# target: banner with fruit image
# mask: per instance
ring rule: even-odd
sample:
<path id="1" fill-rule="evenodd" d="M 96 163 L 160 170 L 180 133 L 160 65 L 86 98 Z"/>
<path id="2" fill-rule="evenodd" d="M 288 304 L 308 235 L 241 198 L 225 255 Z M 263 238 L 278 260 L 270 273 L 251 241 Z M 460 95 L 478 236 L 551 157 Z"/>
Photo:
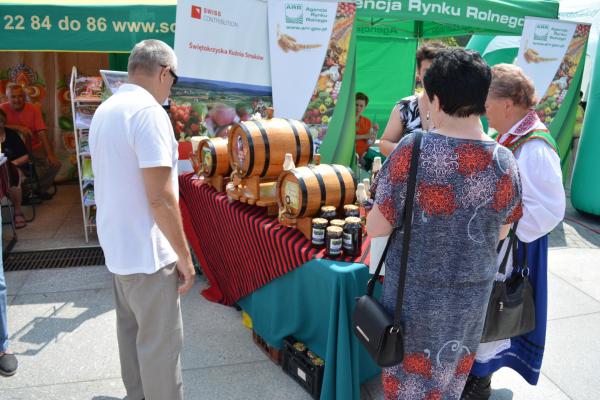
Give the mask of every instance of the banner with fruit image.
<path id="1" fill-rule="evenodd" d="M 14 53 L 4 53 L 0 60 L 0 102 L 7 101 L 5 88 L 10 83 L 16 83 L 22 86 L 26 94 L 26 100 L 40 108 L 46 125 L 49 139 L 55 153 L 62 163 L 62 168 L 57 177 L 58 182 L 77 178 L 77 164 L 75 152 L 75 142 L 71 112 L 70 94 L 67 83 L 69 79 L 72 67 L 75 65 L 86 74 L 97 76 L 99 69 L 108 67 L 108 55 L 104 54 L 70 53 L 38 53 L 34 52 Z"/>
<path id="2" fill-rule="evenodd" d="M 584 56 L 591 27 L 589 24 L 539 18 L 526 18 L 519 51 L 516 62 L 534 82 L 539 102 L 536 109 L 540 118 L 546 125 L 556 140 L 558 145 L 564 170 L 569 159 L 572 137 L 572 130 L 575 120 L 576 106 L 579 102 L 580 89 L 585 60 Z"/>
<path id="3" fill-rule="evenodd" d="M 272 103 L 267 26 L 267 4 L 260 0 L 201 0 L 178 0 L 177 5 L 177 29 L 175 37 L 175 49 L 178 59 L 178 74 L 181 78 L 171 92 L 170 101 L 170 112 L 176 137 L 181 142 L 189 142 L 192 136 L 226 136 L 228 127 L 234 123 L 250 119 L 255 112 L 263 114 Z M 189 154 L 181 151 L 184 146 L 180 144 L 180 159 L 186 159 Z"/>
<path id="4" fill-rule="evenodd" d="M 346 112 L 347 99 L 342 99 L 342 93 L 346 93 L 349 98 L 352 94 L 348 89 L 352 83 L 351 41 L 356 8 L 353 2 L 290 1 L 270 0 L 268 4 L 272 86 L 275 115 L 280 117 L 301 119 L 310 127 L 317 149 L 321 154 L 324 162 L 340 162 L 348 164 L 352 157 L 346 157 L 349 150 L 338 153 L 339 142 L 354 142 L 352 137 L 342 136 L 344 121 L 355 114 Z M 325 140 L 329 134 L 333 139 Z"/>

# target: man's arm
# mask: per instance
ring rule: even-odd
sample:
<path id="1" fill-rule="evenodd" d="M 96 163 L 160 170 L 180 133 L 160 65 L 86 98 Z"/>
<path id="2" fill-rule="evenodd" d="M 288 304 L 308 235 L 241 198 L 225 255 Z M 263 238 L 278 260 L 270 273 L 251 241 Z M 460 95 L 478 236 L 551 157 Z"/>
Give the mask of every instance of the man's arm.
<path id="1" fill-rule="evenodd" d="M 166 167 L 156 167 L 152 168 L 141 168 L 142 172 L 147 198 L 156 223 L 161 231 L 172 246 L 178 257 L 177 268 L 180 279 L 184 283 L 178 288 L 179 294 L 184 294 L 193 286 L 195 272 L 188 246 L 186 241 L 179 207 L 177 199 L 173 191 L 171 177 L 172 168 Z"/>
<path id="2" fill-rule="evenodd" d="M 48 130 L 40 130 L 42 131 L 37 131 L 36 133 L 40 139 L 48 157 L 48 161 L 53 165 L 55 166 L 60 165 L 60 161 L 55 154 L 53 148 L 50 143 L 48 138 L 47 131 Z"/>
<path id="3" fill-rule="evenodd" d="M 32 133 L 30 129 L 24 126 L 20 125 L 5 125 L 5 128 L 11 129 L 16 131 L 24 135 L 32 135 Z"/>

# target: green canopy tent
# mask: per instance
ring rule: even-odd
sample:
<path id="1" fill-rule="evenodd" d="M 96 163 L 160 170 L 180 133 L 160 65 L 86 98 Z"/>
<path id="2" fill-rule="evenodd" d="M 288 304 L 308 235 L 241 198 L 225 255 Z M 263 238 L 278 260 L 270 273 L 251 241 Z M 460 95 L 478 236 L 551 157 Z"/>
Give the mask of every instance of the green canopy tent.
<path id="1" fill-rule="evenodd" d="M 0 51 L 89 52 L 120 53 L 128 53 L 137 42 L 149 38 L 160 39 L 172 45 L 174 40 L 176 0 L 90 0 L 86 1 L 68 0 L 0 0 L 4 20 L 0 26 L 3 39 L 0 43 Z"/>
<path id="2" fill-rule="evenodd" d="M 366 93 L 371 98 L 365 115 L 375 122 L 385 123 L 394 104 L 401 98 L 412 94 L 414 86 L 415 62 L 415 53 L 419 39 L 436 38 L 474 34 L 507 35 L 520 35 L 525 15 L 557 19 L 559 7 L 559 0 L 457 0 L 453 1 L 427 0 L 357 0 L 357 79 L 356 90 Z"/>

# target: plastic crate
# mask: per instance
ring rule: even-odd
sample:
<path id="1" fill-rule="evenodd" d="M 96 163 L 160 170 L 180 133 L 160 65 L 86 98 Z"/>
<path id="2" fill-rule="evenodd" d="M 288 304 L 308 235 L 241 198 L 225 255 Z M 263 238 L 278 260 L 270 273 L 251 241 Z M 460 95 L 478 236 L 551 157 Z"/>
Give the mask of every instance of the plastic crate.
<path id="1" fill-rule="evenodd" d="M 307 353 L 308 349 L 304 351 L 299 351 L 294 348 L 294 344 L 297 342 L 293 337 L 289 336 L 283 339 L 283 356 L 282 369 L 289 375 L 315 399 L 319 399 L 323 382 L 324 370 L 324 365 L 320 366 L 314 365 Z"/>
<path id="2" fill-rule="evenodd" d="M 278 365 L 282 365 L 282 351 L 279 350 L 271 346 L 259 335 L 253 330 L 252 332 L 253 340 L 258 347 L 268 356 L 271 361 Z"/>

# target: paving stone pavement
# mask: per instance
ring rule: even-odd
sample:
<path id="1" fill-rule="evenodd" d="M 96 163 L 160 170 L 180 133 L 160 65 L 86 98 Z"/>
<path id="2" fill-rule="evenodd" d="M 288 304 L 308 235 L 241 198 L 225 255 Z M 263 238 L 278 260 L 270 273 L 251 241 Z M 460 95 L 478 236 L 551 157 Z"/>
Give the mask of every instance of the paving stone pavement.
<path id="1" fill-rule="evenodd" d="M 20 368 L 16 376 L 0 379 L 0 400 L 119 400 L 125 396 L 120 374 L 115 329 L 115 320 L 110 275 L 103 266 L 54 270 L 6 272 L 9 295 L 8 317 L 12 350 L 19 356 Z M 569 208 L 566 219 L 550 236 L 549 267 L 549 315 L 547 348 L 539 384 L 533 388 L 509 368 L 500 371 L 494 376 L 492 400 L 597 400 L 600 396 L 600 341 L 600 218 L 585 217 Z M 309 400 L 309 396 L 266 357 L 253 343 L 250 332 L 242 327 L 240 313 L 232 308 L 208 302 L 198 293 L 206 283 L 199 278 L 194 290 L 182 299 L 185 335 L 185 343 L 182 361 L 186 399 L 220 399 L 231 400 L 264 399 Z M 361 400 L 383 399 L 379 377 L 362 386 Z"/>

